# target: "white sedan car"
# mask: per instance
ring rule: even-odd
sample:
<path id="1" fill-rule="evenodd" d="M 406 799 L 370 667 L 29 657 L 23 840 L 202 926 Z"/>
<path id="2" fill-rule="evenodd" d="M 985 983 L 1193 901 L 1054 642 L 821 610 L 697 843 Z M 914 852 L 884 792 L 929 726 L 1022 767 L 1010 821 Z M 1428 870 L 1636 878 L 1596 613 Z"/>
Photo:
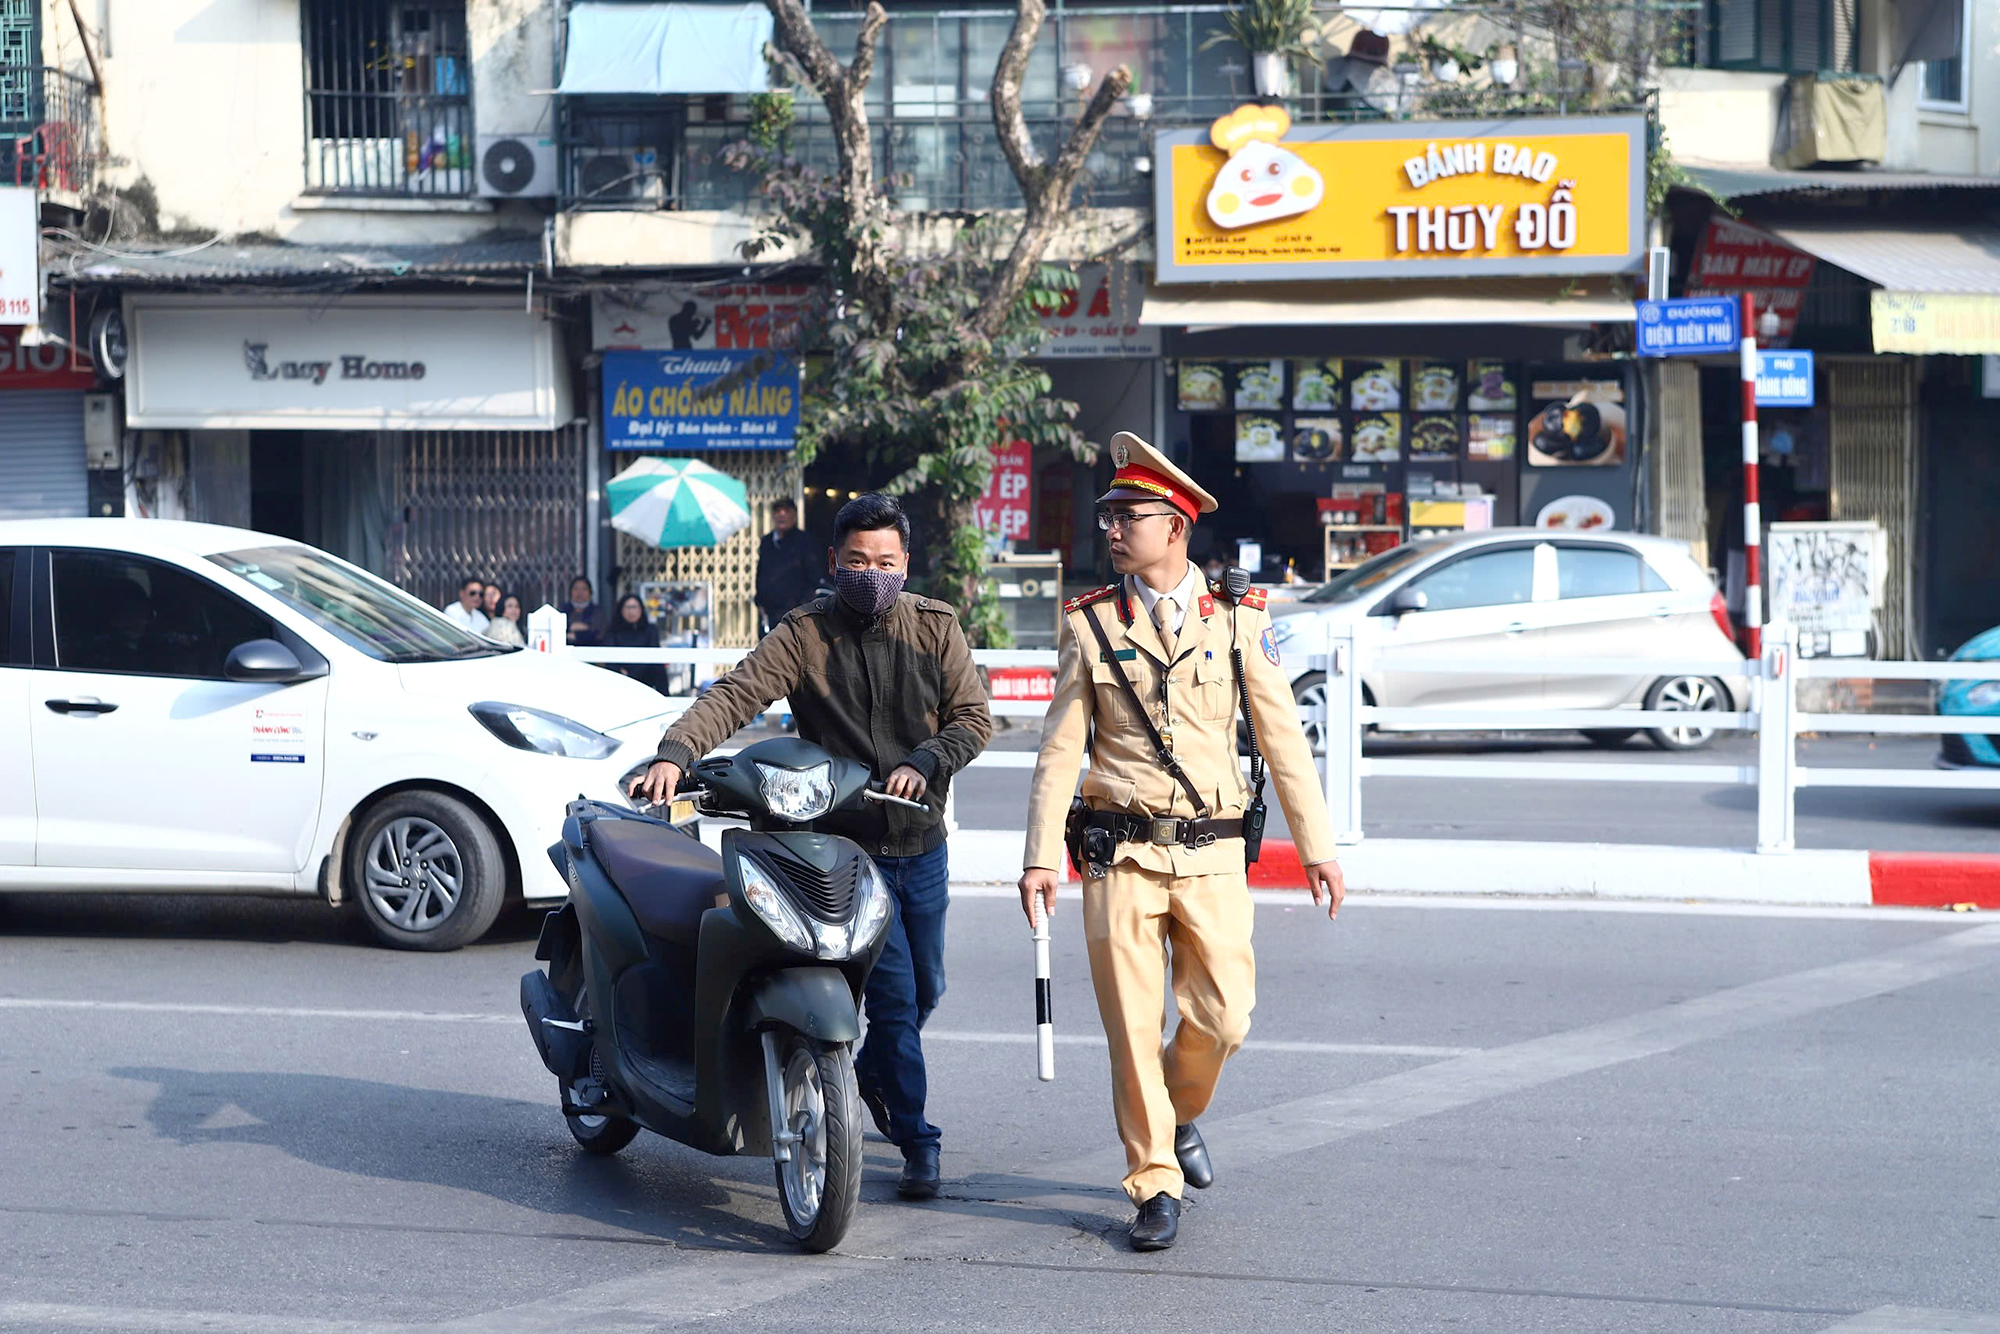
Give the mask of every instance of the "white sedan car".
<path id="1" fill-rule="evenodd" d="M 483 934 L 509 899 L 554 903 L 567 893 L 545 852 L 558 839 L 566 802 L 581 794 L 621 801 L 622 777 L 650 759 L 669 701 L 637 681 L 575 660 L 498 646 L 385 582 L 307 545 L 237 529 L 150 519 L 0 521 L 0 890 L 209 892 L 323 896 L 335 904 L 355 900 L 379 939 L 404 949 L 451 950 Z"/>

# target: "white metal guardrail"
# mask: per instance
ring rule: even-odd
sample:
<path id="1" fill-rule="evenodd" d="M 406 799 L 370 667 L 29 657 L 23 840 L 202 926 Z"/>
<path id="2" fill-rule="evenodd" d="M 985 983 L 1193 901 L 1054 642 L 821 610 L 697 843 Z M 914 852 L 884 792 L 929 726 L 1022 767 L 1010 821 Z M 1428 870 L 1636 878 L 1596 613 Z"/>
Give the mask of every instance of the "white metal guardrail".
<path id="1" fill-rule="evenodd" d="M 2000 733 L 2000 717 L 1804 712 L 1797 705 L 1800 679 L 1955 680 L 2000 681 L 2000 663 L 1798 659 L 1792 628 L 1778 623 L 1766 628 L 1763 659 L 1738 664 L 1715 659 L 1509 659 L 1507 671 L 1558 677 L 1615 677 L 1654 679 L 1681 674 L 1749 680 L 1752 697 L 1749 709 L 1692 714 L 1682 711 L 1479 708 L 1388 708 L 1365 704 L 1361 691 L 1368 649 L 1348 631 L 1336 629 L 1307 665 L 1326 674 L 1323 707 L 1301 710 L 1302 720 L 1319 724 L 1327 741 L 1321 765 L 1325 796 L 1340 841 L 1363 840 L 1362 778 L 1370 776 L 1528 781 L 1658 782 L 1756 788 L 1759 852 L 1782 853 L 1795 847 L 1796 793 L 1806 787 L 1880 787 L 2000 791 L 2000 771 L 1804 766 L 1797 759 L 1801 734 L 1852 733 L 1923 735 Z M 1363 757 L 1361 741 L 1369 724 L 1413 727 L 1428 732 L 1623 730 L 1687 725 L 1697 719 L 1703 728 L 1756 733 L 1759 741 L 1755 762 L 1692 762 L 1667 756 L 1586 762 L 1475 758 Z M 556 642 L 552 650 L 603 665 L 727 666 L 747 655 L 748 649 L 571 648 Z M 1476 676 L 1494 670 L 1489 661 L 1398 656 L 1397 671 Z M 1056 668 L 1056 653 L 1045 650 L 974 650 L 979 666 Z M 1037 757 L 1030 751 L 987 751 L 972 761 L 976 767 L 1030 770 Z M 1047 712 L 1045 700 L 999 700 L 990 704 L 994 716 L 1039 720 Z M 789 712 L 781 698 L 767 712 Z M 668 696 L 684 707 L 693 696 Z"/>

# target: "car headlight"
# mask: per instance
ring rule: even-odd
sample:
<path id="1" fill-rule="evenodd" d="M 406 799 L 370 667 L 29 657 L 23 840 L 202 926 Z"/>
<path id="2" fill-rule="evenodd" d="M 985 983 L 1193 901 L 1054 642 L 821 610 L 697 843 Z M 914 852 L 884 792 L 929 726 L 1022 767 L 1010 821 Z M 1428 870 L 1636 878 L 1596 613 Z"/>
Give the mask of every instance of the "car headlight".
<path id="1" fill-rule="evenodd" d="M 498 739 L 515 748 L 551 755 L 596 760 L 614 754 L 620 744 L 618 740 L 561 716 L 525 706 L 486 701 L 471 705 L 469 711 Z"/>
<path id="2" fill-rule="evenodd" d="M 853 945 L 856 950 L 867 949 L 887 926 L 893 901 L 885 879 L 872 862 L 864 859 L 860 890 L 860 899 L 853 918 Z"/>
<path id="3" fill-rule="evenodd" d="M 2000 705 L 2000 681 L 1987 681 L 1975 685 L 1966 693 L 1966 700 L 1969 705 L 1980 708 L 1992 708 Z"/>
<path id="4" fill-rule="evenodd" d="M 823 763 L 804 770 L 794 770 L 758 763 L 756 767 L 760 774 L 762 797 L 768 810 L 782 819 L 794 822 L 809 821 L 827 813 L 833 802 L 834 790 L 830 775 L 830 763 Z"/>
<path id="5" fill-rule="evenodd" d="M 816 953 L 815 943 L 806 923 L 784 897 L 776 885 L 764 871 L 748 858 L 741 858 L 739 862 L 744 898 L 751 908 L 782 942 L 802 952 Z"/>

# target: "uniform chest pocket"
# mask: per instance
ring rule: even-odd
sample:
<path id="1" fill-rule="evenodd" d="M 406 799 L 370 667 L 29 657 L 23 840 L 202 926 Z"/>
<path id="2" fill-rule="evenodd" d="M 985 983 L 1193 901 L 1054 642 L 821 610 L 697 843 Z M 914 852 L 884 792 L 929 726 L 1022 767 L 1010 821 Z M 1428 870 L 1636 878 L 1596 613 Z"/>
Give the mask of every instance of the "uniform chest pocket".
<path id="1" fill-rule="evenodd" d="M 1095 697 L 1095 710 L 1099 716 L 1127 724 L 1137 724 L 1127 691 L 1120 683 L 1120 677 L 1110 662 L 1099 660 L 1092 665 L 1091 676 Z M 1145 689 L 1140 679 L 1133 669 L 1137 662 L 1119 663 L 1136 689 Z"/>
<path id="2" fill-rule="evenodd" d="M 1232 715 L 1236 702 L 1233 674 L 1229 661 L 1222 657 L 1202 657 L 1193 662 L 1193 708 L 1203 720 L 1226 720 Z"/>

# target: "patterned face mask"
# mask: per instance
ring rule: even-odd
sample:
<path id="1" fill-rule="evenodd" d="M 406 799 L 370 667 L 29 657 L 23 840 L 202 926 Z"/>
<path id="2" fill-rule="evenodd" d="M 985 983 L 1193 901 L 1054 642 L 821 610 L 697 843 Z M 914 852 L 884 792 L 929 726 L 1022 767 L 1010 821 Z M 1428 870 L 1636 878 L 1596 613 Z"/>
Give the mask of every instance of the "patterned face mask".
<path id="1" fill-rule="evenodd" d="M 861 569 L 839 568 L 834 571 L 835 589 L 842 601 L 859 616 L 871 620 L 881 615 L 892 606 L 903 589 L 907 578 L 906 572 L 867 568 Z"/>

